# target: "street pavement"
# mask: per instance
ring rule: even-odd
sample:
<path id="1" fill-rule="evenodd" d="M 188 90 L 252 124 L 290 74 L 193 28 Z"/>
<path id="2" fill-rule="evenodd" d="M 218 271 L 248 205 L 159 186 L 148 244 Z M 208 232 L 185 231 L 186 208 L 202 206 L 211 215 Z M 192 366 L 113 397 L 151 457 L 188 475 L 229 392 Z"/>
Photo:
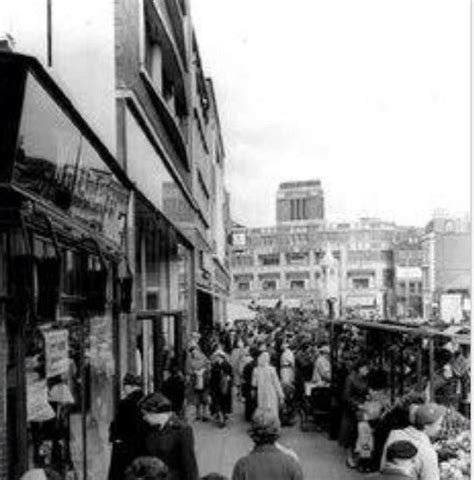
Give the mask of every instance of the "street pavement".
<path id="1" fill-rule="evenodd" d="M 194 430 L 196 446 L 196 453 L 201 477 L 211 472 L 220 473 L 230 479 L 234 465 L 239 458 L 247 454 L 252 449 L 253 444 L 247 433 L 248 424 L 243 421 L 243 413 L 240 405 L 236 405 L 234 417 L 227 428 L 220 429 L 212 421 L 206 422 L 191 421 Z M 329 440 L 325 434 L 316 432 L 302 432 L 298 424 L 293 427 L 286 427 L 282 429 L 281 444 L 294 450 L 300 458 L 305 480 L 360 480 L 368 477 L 346 467 L 343 453 L 337 442 Z"/>

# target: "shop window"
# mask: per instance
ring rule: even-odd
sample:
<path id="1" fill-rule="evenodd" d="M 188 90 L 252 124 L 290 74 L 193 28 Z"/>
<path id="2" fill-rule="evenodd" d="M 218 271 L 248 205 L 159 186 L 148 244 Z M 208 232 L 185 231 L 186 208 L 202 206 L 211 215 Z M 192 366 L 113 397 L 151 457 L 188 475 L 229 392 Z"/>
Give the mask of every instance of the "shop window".
<path id="1" fill-rule="evenodd" d="M 369 279 L 367 278 L 355 278 L 353 279 L 352 280 L 352 286 L 355 290 L 359 290 L 368 289 L 369 287 Z"/>
<path id="2" fill-rule="evenodd" d="M 239 282 L 237 286 L 238 291 L 249 291 L 250 289 L 250 282 Z"/>
<path id="3" fill-rule="evenodd" d="M 291 280 L 290 283 L 290 289 L 293 290 L 304 290 L 305 288 L 305 281 L 303 280 Z"/>

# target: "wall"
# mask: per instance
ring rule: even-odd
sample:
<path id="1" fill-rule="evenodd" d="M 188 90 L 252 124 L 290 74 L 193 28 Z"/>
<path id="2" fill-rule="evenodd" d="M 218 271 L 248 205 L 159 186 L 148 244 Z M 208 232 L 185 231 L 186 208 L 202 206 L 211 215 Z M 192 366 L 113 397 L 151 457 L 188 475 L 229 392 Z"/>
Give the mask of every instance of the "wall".
<path id="1" fill-rule="evenodd" d="M 115 154 L 116 144 L 115 71 L 115 60 L 114 5 L 112 0 L 106 1 L 83 0 L 79 2 L 71 0 L 52 1 L 51 29 L 52 37 L 52 61 L 51 72 L 76 106 L 110 150 Z M 35 56 L 47 67 L 47 0 L 16 0 L 8 3 L 5 14 L 2 13 L 4 28 L 14 38 L 14 51 Z"/>

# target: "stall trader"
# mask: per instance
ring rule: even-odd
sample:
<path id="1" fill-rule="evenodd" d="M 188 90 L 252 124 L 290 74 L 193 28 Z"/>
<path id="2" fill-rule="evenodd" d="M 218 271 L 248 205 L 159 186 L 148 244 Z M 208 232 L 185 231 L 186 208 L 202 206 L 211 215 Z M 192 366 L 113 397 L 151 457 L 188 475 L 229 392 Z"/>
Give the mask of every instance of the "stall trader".
<path id="1" fill-rule="evenodd" d="M 401 430 L 393 430 L 388 437 L 384 450 L 381 463 L 381 471 L 387 466 L 387 450 L 390 445 L 396 441 L 405 440 L 414 444 L 418 450 L 415 460 L 415 470 L 418 480 L 440 480 L 440 475 L 437 454 L 430 440 L 435 437 L 441 429 L 442 424 L 446 411 L 446 407 L 433 403 L 429 403 L 417 407 L 414 413 L 414 425 L 405 428 Z"/>

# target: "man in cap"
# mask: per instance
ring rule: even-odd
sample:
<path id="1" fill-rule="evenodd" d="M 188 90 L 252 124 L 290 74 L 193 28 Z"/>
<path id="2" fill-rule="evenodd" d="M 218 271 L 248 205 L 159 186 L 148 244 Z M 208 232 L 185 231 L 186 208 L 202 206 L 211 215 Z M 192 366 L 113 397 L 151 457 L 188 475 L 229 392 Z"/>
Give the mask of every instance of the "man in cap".
<path id="1" fill-rule="evenodd" d="M 438 434 L 441 429 L 442 424 L 446 411 L 446 407 L 433 403 L 428 403 L 418 406 L 414 412 L 413 419 L 413 424 L 401 430 L 393 430 L 390 434 L 385 445 L 384 452 L 382 456 L 381 465 L 382 471 L 387 465 L 387 449 L 391 444 L 401 440 L 409 441 L 415 445 L 418 451 L 415 460 L 415 466 L 416 478 L 420 480 L 440 480 L 440 475 L 437 454 L 431 442 Z"/>
<path id="2" fill-rule="evenodd" d="M 140 405 L 145 423 L 142 437 L 140 441 L 139 454 L 143 456 L 154 456 L 163 461 L 169 469 L 169 480 L 199 480 L 198 471 L 194 448 L 194 438 L 192 428 L 177 417 L 172 411 L 172 404 L 162 393 L 154 393 L 145 397 Z"/>
<path id="3" fill-rule="evenodd" d="M 136 456 L 137 441 L 140 435 L 140 426 L 142 421 L 140 408 L 138 406 L 144 395 L 142 389 L 142 380 L 140 376 L 128 372 L 123 379 L 123 398 L 120 400 L 114 420 L 111 424 L 109 438 L 113 445 L 112 447 L 111 462 L 109 473 L 109 480 L 123 479 L 125 474 L 125 470 L 131 462 Z"/>
<path id="4" fill-rule="evenodd" d="M 390 444 L 387 448 L 386 456 L 387 462 L 386 466 L 374 480 L 403 480 L 416 478 L 415 469 L 416 464 L 415 460 L 418 450 L 412 442 L 401 440 Z"/>
<path id="5" fill-rule="evenodd" d="M 255 445 L 254 449 L 247 455 L 239 459 L 234 467 L 232 476 L 232 480 L 303 480 L 303 475 L 301 467 L 294 453 L 276 444 L 280 434 L 280 423 L 277 416 L 269 409 L 260 409 L 255 412 L 249 433 Z"/>

